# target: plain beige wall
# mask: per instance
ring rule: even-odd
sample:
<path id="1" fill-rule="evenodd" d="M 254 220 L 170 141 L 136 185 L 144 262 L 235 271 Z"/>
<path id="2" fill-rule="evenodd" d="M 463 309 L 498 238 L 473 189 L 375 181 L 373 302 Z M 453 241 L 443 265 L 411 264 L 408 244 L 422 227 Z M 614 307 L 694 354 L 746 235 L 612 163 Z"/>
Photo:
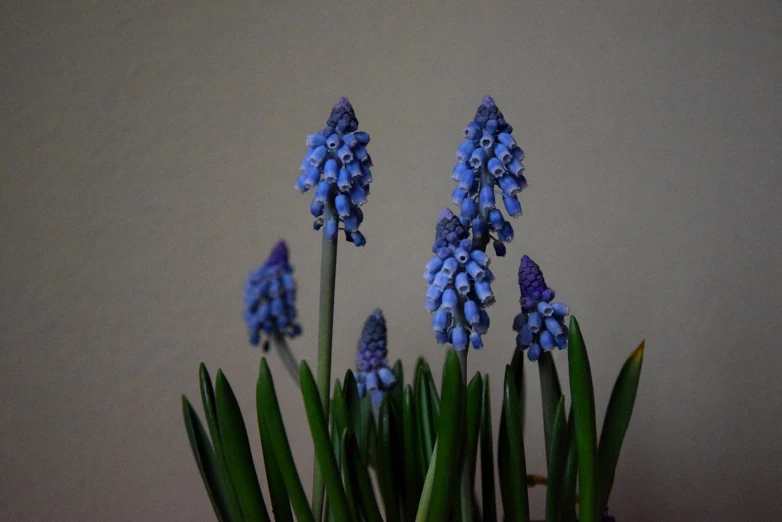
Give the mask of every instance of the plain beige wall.
<path id="1" fill-rule="evenodd" d="M 506 259 L 495 259 L 497 301 L 485 350 L 471 353 L 470 368 L 492 373 L 495 394 L 513 346 L 512 320 L 519 300 L 514 275 L 524 252 L 543 265 L 548 280 L 579 318 L 590 350 L 600 420 L 616 373 L 627 355 L 644 336 L 648 347 L 636 409 L 622 455 L 611 506 L 620 521 L 782 520 L 780 357 L 782 146 L 780 107 L 782 19 L 778 2 L 520 2 L 325 4 L 215 2 L 4 2 L 0 8 L 0 239 L 0 518 L 5 521 L 213 520 L 181 423 L 180 393 L 197 400 L 197 365 L 224 369 L 239 396 L 258 456 L 253 389 L 260 352 L 249 347 L 240 313 L 243 280 L 281 236 L 290 242 L 300 290 L 299 309 L 305 333 L 291 344 L 299 356 L 314 361 L 320 242 L 308 213 L 310 197 L 293 191 L 305 134 L 321 129 L 332 105 L 343 93 L 353 102 L 363 129 L 371 133 L 375 180 L 365 213 L 366 248 L 340 244 L 334 370 L 339 376 L 351 365 L 361 324 L 373 307 L 382 307 L 389 321 L 391 356 L 403 358 L 408 372 L 419 353 L 440 360 L 423 304 L 426 285 L 421 277 L 439 208 L 449 202 L 455 149 L 483 94 L 493 94 L 526 152 L 529 189 L 521 197 L 524 213 Z M 301 473 L 309 484 L 311 447 L 299 395 L 271 357 Z M 527 441 L 529 470 L 544 471 L 537 375 L 529 372 Z M 536 514 L 542 514 L 543 489 L 531 493 Z M 566 354 L 556 354 L 564 383 Z"/>

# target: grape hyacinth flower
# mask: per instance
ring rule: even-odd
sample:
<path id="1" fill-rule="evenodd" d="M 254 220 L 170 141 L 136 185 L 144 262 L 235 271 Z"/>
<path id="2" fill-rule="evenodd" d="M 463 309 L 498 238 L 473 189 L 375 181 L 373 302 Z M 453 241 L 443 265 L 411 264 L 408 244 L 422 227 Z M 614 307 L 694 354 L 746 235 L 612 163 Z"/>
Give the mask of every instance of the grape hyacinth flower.
<path id="1" fill-rule="evenodd" d="M 250 273 L 245 289 L 244 298 L 244 319 L 248 326 L 250 343 L 255 346 L 262 344 L 264 352 L 268 351 L 270 338 L 277 336 L 294 338 L 301 333 L 301 326 L 295 322 L 296 314 L 295 302 L 296 296 L 296 286 L 292 275 L 293 267 L 289 264 L 287 244 L 283 241 L 279 241 L 264 264 L 257 270 Z"/>
<path id="2" fill-rule="evenodd" d="M 476 248 L 484 249 L 492 239 L 497 256 L 503 257 L 506 252 L 505 243 L 511 242 L 514 236 L 513 226 L 505 218 L 496 203 L 501 199 L 506 212 L 512 217 L 520 216 L 522 211 L 517 194 L 527 186 L 522 162 L 525 155 L 512 136 L 512 126 L 508 124 L 490 96 L 485 96 L 473 119 L 464 130 L 464 140 L 458 148 L 456 155 L 458 161 L 453 170 L 453 179 L 457 181 L 457 186 L 452 195 L 452 202 L 460 207 L 460 218 L 463 225 L 471 227 Z M 501 192 L 495 194 L 497 186 Z"/>
<path id="3" fill-rule="evenodd" d="M 295 188 L 302 193 L 314 188 L 314 196 L 309 210 L 315 218 L 314 229 L 318 230 L 323 227 L 325 239 L 335 240 L 341 220 L 347 241 L 363 247 L 367 241 L 358 229 L 363 220 L 363 213 L 360 207 L 366 203 L 372 176 L 370 169 L 373 161 L 365 149 L 370 140 L 368 133 L 358 131 L 358 123 L 352 106 L 346 97 L 342 97 L 332 110 L 330 117 L 322 131 L 308 135 L 306 139 L 307 150 L 300 168 L 303 172 L 296 181 Z"/>
<path id="4" fill-rule="evenodd" d="M 456 351 L 465 350 L 470 342 L 474 348 L 479 349 L 483 347 L 482 335 L 486 333 L 489 327 L 489 317 L 485 308 L 496 302 L 490 285 L 495 278 L 489 269 L 490 259 L 485 252 L 477 248 L 469 238 L 469 229 L 447 208 L 441 211 L 438 220 L 435 239 L 432 250 L 436 255 L 427 263 L 424 277 L 429 285 L 427 293 L 426 309 L 433 314 L 432 323 L 438 344 L 451 343 Z"/>
<path id="5" fill-rule="evenodd" d="M 555 294 L 554 290 L 548 287 L 539 266 L 525 254 L 521 259 L 518 277 L 519 275 L 521 313 L 514 318 L 513 329 L 517 331 L 516 346 L 518 350 L 528 350 L 527 355 L 530 361 L 537 361 L 543 351 L 551 351 L 555 346 L 561 350 L 567 347 L 568 337 L 568 330 L 564 323 L 564 319 L 569 313 L 569 309 L 563 302 L 553 301 Z"/>
<path id="6" fill-rule="evenodd" d="M 363 399 L 369 392 L 373 406 L 376 410 L 380 407 L 385 392 L 393 386 L 396 381 L 395 375 L 387 366 L 387 332 L 385 319 L 381 310 L 377 309 L 365 320 L 357 350 L 357 367 L 358 371 L 355 375 L 359 394 Z"/>

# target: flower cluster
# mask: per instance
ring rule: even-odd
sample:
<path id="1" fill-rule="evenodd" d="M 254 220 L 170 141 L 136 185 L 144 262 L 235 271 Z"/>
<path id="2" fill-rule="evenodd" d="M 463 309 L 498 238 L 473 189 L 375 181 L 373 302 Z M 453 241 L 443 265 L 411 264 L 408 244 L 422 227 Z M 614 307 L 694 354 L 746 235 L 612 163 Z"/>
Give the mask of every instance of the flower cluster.
<path id="1" fill-rule="evenodd" d="M 279 241 L 266 261 L 258 270 L 250 273 L 244 295 L 244 318 L 248 326 L 250 343 L 257 346 L 263 337 L 263 351 L 269 350 L 269 337 L 276 336 L 297 337 L 301 332 L 301 326 L 295 322 L 296 314 L 295 302 L 296 296 L 296 286 L 292 275 L 293 269 L 288 260 L 288 250 L 284 241 Z"/>
<path id="2" fill-rule="evenodd" d="M 513 217 L 521 216 L 522 210 L 516 195 L 528 184 L 522 173 L 524 168 L 521 162 L 525 154 L 511 135 L 513 129 L 505 120 L 491 96 L 485 96 L 473 120 L 464 130 L 464 140 L 455 152 L 458 160 L 451 177 L 459 183 L 452 193 L 452 202 L 461 208 L 460 217 L 464 225 L 471 227 L 474 240 L 484 247 L 494 238 L 493 245 L 498 256 L 504 256 L 506 251 L 504 243 L 511 242 L 514 235 L 513 228 L 496 206 L 495 187 L 499 186 L 503 203 L 508 214 Z M 496 238 L 490 235 L 492 231 L 496 233 Z"/>
<path id="3" fill-rule="evenodd" d="M 552 302 L 555 296 L 554 290 L 548 287 L 539 266 L 526 255 L 522 257 L 518 273 L 521 296 L 521 313 L 514 318 L 513 327 L 518 333 L 516 338 L 517 350 L 528 349 L 528 358 L 532 361 L 536 361 L 542 352 L 552 350 L 554 346 L 563 349 L 567 347 L 568 337 L 568 331 L 563 322 L 569 311 L 568 306 L 560 302 Z"/>
<path id="4" fill-rule="evenodd" d="M 490 320 L 485 308 L 494 303 L 495 299 L 490 284 L 495 279 L 488 267 L 490 260 L 486 253 L 475 247 L 469 237 L 469 230 L 449 209 L 443 209 L 439 215 L 435 239 L 432 250 L 436 255 L 427 263 L 424 277 L 429 285 L 426 304 L 427 310 L 433 314 L 432 324 L 438 344 L 451 343 L 456 351 L 466 349 L 470 342 L 475 349 L 483 348 L 481 336 L 488 331 Z"/>
<path id="5" fill-rule="evenodd" d="M 384 394 L 396 381 L 394 374 L 387 366 L 387 332 L 385 319 L 381 310 L 376 309 L 365 321 L 357 349 L 357 367 L 358 371 L 355 375 L 358 387 L 359 394 L 362 398 L 370 392 L 373 405 L 376 409 L 380 407 Z"/>
<path id="6" fill-rule="evenodd" d="M 308 135 L 306 140 L 307 150 L 300 168 L 303 172 L 296 181 L 295 188 L 302 193 L 314 187 L 314 196 L 310 209 L 315 218 L 314 227 L 316 231 L 323 227 L 326 240 L 337 238 L 338 222 L 342 221 L 347 240 L 362 247 L 367 241 L 358 229 L 363 219 L 363 213 L 359 207 L 366 203 L 372 176 L 370 169 L 372 161 L 365 147 L 371 139 L 367 133 L 358 131 L 358 123 L 352 105 L 344 96 L 334 107 L 325 128 L 320 132 Z"/>

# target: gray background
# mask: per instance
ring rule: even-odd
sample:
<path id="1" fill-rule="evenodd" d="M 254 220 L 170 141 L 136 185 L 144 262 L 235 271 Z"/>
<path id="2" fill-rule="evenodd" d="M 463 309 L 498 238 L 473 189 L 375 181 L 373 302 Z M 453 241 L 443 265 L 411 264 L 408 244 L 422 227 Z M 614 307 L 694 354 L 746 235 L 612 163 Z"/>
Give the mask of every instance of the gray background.
<path id="1" fill-rule="evenodd" d="M 529 189 L 521 197 L 524 213 L 506 259 L 495 259 L 497 304 L 484 351 L 471 353 L 470 369 L 492 372 L 495 393 L 513 345 L 510 323 L 518 308 L 515 275 L 521 254 L 530 254 L 579 318 L 590 351 L 600 420 L 615 376 L 628 353 L 645 337 L 646 357 L 636 410 L 625 444 L 611 506 L 620 520 L 782 520 L 780 344 L 780 141 L 781 20 L 778 2 L 657 2 L 371 3 L 258 5 L 235 2 L 3 2 L 0 6 L 0 240 L 0 517 L 4 520 L 213 520 L 180 420 L 180 393 L 197 400 L 197 365 L 224 369 L 239 396 L 259 461 L 253 398 L 259 351 L 249 348 L 240 313 L 243 280 L 281 236 L 289 241 L 300 289 L 299 308 L 305 334 L 291 344 L 298 355 L 314 362 L 320 242 L 308 213 L 310 197 L 293 191 L 305 134 L 321 129 L 333 104 L 343 93 L 353 102 L 363 129 L 371 133 L 375 180 L 365 214 L 366 247 L 339 246 L 334 372 L 341 374 L 351 365 L 361 324 L 374 307 L 383 307 L 389 323 L 391 351 L 410 368 L 419 353 L 440 360 L 423 304 L 426 285 L 421 277 L 439 208 L 449 202 L 454 151 L 483 94 L 492 93 L 526 152 Z M 272 356 L 300 471 L 309 487 L 311 447 L 300 398 Z M 544 471 L 537 372 L 530 373 L 527 439 L 529 470 Z M 544 490 L 533 489 L 534 514 L 542 515 Z M 566 353 L 555 354 L 565 383 Z"/>

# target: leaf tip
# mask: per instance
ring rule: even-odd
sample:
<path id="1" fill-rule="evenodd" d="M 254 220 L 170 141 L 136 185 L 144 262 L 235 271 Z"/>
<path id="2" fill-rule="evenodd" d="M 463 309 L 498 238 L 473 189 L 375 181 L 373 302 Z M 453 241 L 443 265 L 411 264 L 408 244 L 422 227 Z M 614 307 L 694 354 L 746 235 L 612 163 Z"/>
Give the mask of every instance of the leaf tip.
<path id="1" fill-rule="evenodd" d="M 630 359 L 634 362 L 640 362 L 643 360 L 645 345 L 645 338 L 632 353 Z"/>

